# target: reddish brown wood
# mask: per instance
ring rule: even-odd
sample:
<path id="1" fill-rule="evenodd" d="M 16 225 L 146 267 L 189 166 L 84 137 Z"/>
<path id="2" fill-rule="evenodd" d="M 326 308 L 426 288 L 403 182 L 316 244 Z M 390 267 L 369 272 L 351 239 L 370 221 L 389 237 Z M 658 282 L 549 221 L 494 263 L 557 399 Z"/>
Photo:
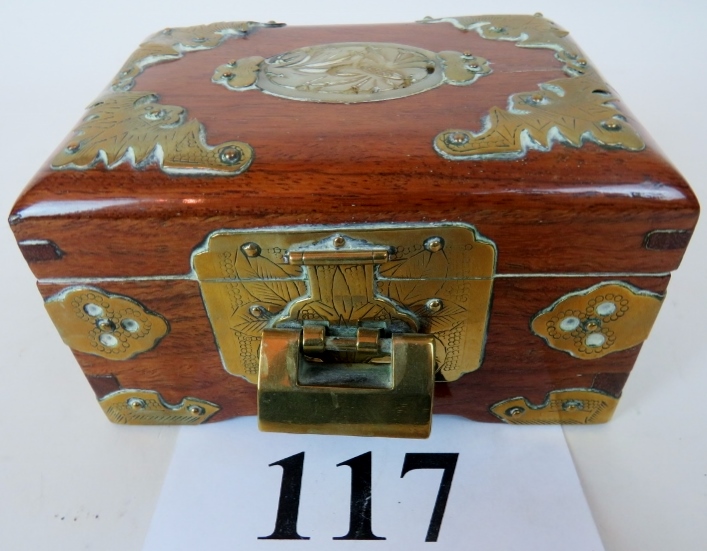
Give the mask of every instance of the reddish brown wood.
<path id="1" fill-rule="evenodd" d="M 462 415 L 478 421 L 498 421 L 488 410 L 490 406 L 505 399 L 522 396 L 537 404 L 542 403 L 550 390 L 569 388 L 597 388 L 618 396 L 640 350 L 640 346 L 589 361 L 574 358 L 563 352 L 549 348 L 543 340 L 530 332 L 529 323 L 535 314 L 565 294 L 590 287 L 603 280 L 596 278 L 498 278 L 494 284 L 494 295 L 483 364 L 479 370 L 465 375 L 454 383 L 436 383 L 434 412 Z M 113 376 L 121 388 L 158 390 L 166 401 L 176 404 L 188 395 L 218 404 L 223 409 L 210 420 L 217 421 L 236 416 L 256 414 L 255 385 L 227 373 L 222 365 L 196 281 L 167 282 L 151 281 L 147 282 L 103 282 L 95 285 L 108 292 L 130 296 L 166 318 L 170 324 L 170 333 L 152 350 L 127 361 L 113 361 L 82 353 L 74 353 L 88 378 Z M 643 289 L 664 293 L 669 277 L 622 278 L 622 280 Z M 39 284 L 40 291 L 46 299 L 64 288 L 60 284 Z"/>
<path id="2" fill-rule="evenodd" d="M 66 254 L 57 262 L 30 255 L 28 261 L 37 278 L 115 278 L 189 274 L 191 253 L 213 230 L 307 224 L 337 225 L 382 222 L 467 222 L 498 246 L 498 274 L 588 274 L 581 277 L 496 278 L 484 362 L 480 369 L 451 384 L 437 383 L 435 412 L 460 414 L 476 420 L 497 421 L 488 408 L 499 401 L 522 395 L 538 405 L 552 389 L 596 388 L 618 396 L 641 346 L 587 362 L 549 347 L 529 330 L 531 317 L 563 295 L 609 279 L 625 281 L 662 294 L 669 280 L 665 274 L 679 265 L 685 246 L 646 246 L 646 235 L 655 230 L 692 231 L 699 209 L 690 187 L 661 155 L 640 125 L 621 107 L 648 145 L 642 152 L 608 149 L 588 142 L 578 149 L 556 143 L 550 152 L 531 151 L 518 160 L 448 161 L 436 153 L 431 144 L 437 133 L 450 128 L 480 129 L 491 106 L 505 107 L 511 94 L 536 90 L 540 83 L 567 77 L 552 50 L 520 48 L 513 42 L 484 40 L 474 32 L 462 32 L 448 24 L 262 29 L 243 39 L 230 39 L 216 49 L 187 53 L 181 60 L 148 67 L 136 80 L 134 90 L 157 93 L 162 104 L 179 105 L 204 125 L 209 145 L 237 139 L 251 144 L 256 157 L 249 170 L 238 176 L 173 176 L 154 166 L 138 170 L 124 164 L 110 171 L 101 165 L 87 170 L 52 170 L 45 164 L 15 205 L 9 220 L 18 240 L 51 240 Z M 407 44 L 433 50 L 469 50 L 492 61 L 493 73 L 466 87 L 446 85 L 405 99 L 348 105 L 290 101 L 254 91 L 235 93 L 210 81 L 215 67 L 231 60 L 254 55 L 266 57 L 310 44 L 371 41 Z M 219 404 L 223 408 L 212 420 L 255 414 L 255 386 L 227 373 L 222 366 L 196 281 L 186 280 L 93 281 L 91 285 L 133 298 L 166 317 L 172 331 L 151 351 L 120 363 L 76 352 L 78 360 L 99 396 L 118 388 L 156 389 L 171 404 L 189 395 Z M 39 281 L 45 299 L 72 283 Z"/>
<path id="3" fill-rule="evenodd" d="M 236 177 L 167 175 L 155 167 L 137 171 L 125 165 L 108 172 L 101 166 L 85 171 L 42 169 L 13 210 L 11 220 L 17 239 L 53 239 L 68 256 L 60 263 L 30 263 L 37 277 L 135 276 L 188 273 L 190 253 L 209 232 L 221 228 L 243 228 L 288 224 L 337 224 L 375 222 L 458 221 L 471 223 L 499 246 L 498 269 L 500 273 L 668 272 L 678 266 L 684 250 L 646 250 L 644 236 L 654 229 L 690 230 L 696 222 L 698 202 L 681 176 L 666 162 L 634 119 L 629 119 L 649 144 L 642 152 L 605 149 L 590 143 L 576 149 L 558 143 L 547 153 L 531 151 L 521 160 L 448 161 L 432 150 L 433 136 L 446 128 L 480 129 L 484 116 L 493 105 L 504 106 L 512 93 L 536 90 L 539 83 L 565 76 L 551 50 L 519 48 L 513 42 L 484 40 L 474 32 L 463 33 L 447 23 L 379 26 L 299 27 L 259 30 L 246 39 L 230 39 L 217 49 L 188 53 L 182 60 L 150 66 L 137 79 L 134 89 L 158 93 L 163 103 L 181 105 L 205 126 L 209 144 L 241 139 L 254 147 L 256 159 L 248 171 Z M 215 67 L 227 61 L 256 54 L 266 57 L 305 45 L 332 42 L 371 40 L 410 44 L 435 50 L 469 50 L 492 61 L 494 72 L 468 87 L 445 86 L 405 99 L 350 105 L 319 104 L 281 99 L 255 91 L 235 93 L 209 81 Z"/>
<path id="4" fill-rule="evenodd" d="M 688 230 L 673 230 L 675 231 L 652 232 L 648 233 L 644 241 L 644 246 L 650 250 L 685 250 L 692 236 L 692 231 Z"/>
<path id="5" fill-rule="evenodd" d="M 28 263 L 33 263 L 59 260 L 63 257 L 64 253 L 58 248 L 56 244 L 50 241 L 42 240 L 38 241 L 19 241 L 19 247 L 23 256 Z"/>

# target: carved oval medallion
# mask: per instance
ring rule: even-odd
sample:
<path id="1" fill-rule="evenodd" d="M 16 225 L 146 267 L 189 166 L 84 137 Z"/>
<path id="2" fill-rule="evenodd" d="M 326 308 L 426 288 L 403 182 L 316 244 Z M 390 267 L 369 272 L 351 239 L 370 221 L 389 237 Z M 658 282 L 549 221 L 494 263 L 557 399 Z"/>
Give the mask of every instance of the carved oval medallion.
<path id="1" fill-rule="evenodd" d="M 450 51 L 437 53 L 415 47 L 386 43 L 336 43 L 304 47 L 266 58 L 254 57 L 241 59 L 218 67 L 212 80 L 234 90 L 258 89 L 275 96 L 304 101 L 340 103 L 366 102 L 402 98 L 435 88 L 445 83 L 460 85 L 470 84 L 480 76 L 490 72 L 487 60 L 470 55 Z"/>

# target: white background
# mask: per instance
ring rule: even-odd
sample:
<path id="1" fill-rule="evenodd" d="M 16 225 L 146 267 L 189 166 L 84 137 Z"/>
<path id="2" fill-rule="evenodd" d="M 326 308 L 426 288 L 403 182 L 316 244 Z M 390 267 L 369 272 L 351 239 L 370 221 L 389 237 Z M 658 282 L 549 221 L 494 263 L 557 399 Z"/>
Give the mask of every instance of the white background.
<path id="1" fill-rule="evenodd" d="M 98 94 L 142 39 L 158 29 L 227 20 L 278 20 L 289 24 L 407 22 L 423 17 L 489 13 L 543 13 L 567 29 L 703 199 L 707 196 L 705 79 L 707 6 L 704 2 L 593 1 L 581 3 L 545 1 L 404 2 L 360 1 L 348 3 L 278 2 L 263 0 L 248 2 L 77 1 L 12 3 L 4 0 L 0 6 L 2 76 L 0 113 L 0 213 L 8 214 L 15 196 L 78 120 L 85 106 Z M 0 231 L 1 278 L 0 293 L 0 549 L 138 549 L 142 545 L 174 444 L 177 428 L 117 427 L 106 422 L 70 353 L 51 326 L 29 272 L 7 228 Z M 587 497 L 607 550 L 704 549 L 707 538 L 707 416 L 705 412 L 707 333 L 705 329 L 707 234 L 700 226 L 680 269 L 674 276 L 669 293 L 650 340 L 646 342 L 612 424 L 564 429 Z M 199 469 L 203 451 L 194 455 L 194 468 Z M 110 235 L 98 234 L 85 239 L 110 240 Z M 185 495 L 185 507 L 197 507 Z"/>
<path id="2" fill-rule="evenodd" d="M 283 469 L 268 464 L 305 452 L 297 533 L 312 539 L 302 547 L 309 551 L 358 549 L 421 551 L 431 547 L 425 540 L 442 475 L 442 469 L 418 469 L 400 477 L 406 453 L 459 453 L 435 551 L 457 551 L 461 549 L 543 551 L 565 548 L 566 542 L 572 541 L 572 551 L 601 551 L 602 546 L 560 427 L 546 426 L 530 431 L 517 431 L 515 426 L 472 423 L 458 416 L 435 416 L 432 435 L 426 440 L 404 440 L 384 438 L 329 437 L 258 432 L 254 416 L 198 427 L 186 427 L 180 434 L 143 551 L 189 551 L 200 548 L 219 550 L 238 548 L 230 543 L 239 542 L 243 547 L 264 550 L 291 548 L 292 542 L 257 541 L 257 537 L 270 535 L 274 529 Z M 337 464 L 371 451 L 371 525 L 373 534 L 386 541 L 333 542 L 331 538 L 346 535 L 350 520 L 351 468 Z M 209 449 L 209 454 L 202 454 L 201 468 L 195 469 L 193 460 L 196 450 Z"/>

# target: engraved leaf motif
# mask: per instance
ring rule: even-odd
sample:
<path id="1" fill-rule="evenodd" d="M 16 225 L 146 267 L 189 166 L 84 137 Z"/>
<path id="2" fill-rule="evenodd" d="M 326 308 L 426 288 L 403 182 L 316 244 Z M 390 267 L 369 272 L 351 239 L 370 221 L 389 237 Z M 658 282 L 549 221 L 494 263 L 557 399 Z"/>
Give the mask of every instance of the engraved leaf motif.
<path id="1" fill-rule="evenodd" d="M 299 296 L 301 292 L 298 287 L 297 282 L 290 281 L 270 282 L 254 282 L 244 283 L 244 287 L 254 300 L 252 301 L 264 304 L 277 305 L 282 308 L 288 303 Z"/>
<path id="2" fill-rule="evenodd" d="M 157 95 L 143 92 L 127 92 L 103 96 L 89 108 L 89 112 L 75 131 L 74 140 L 58 153 L 52 161 L 52 168 L 90 168 L 102 162 L 109 170 L 126 161 L 139 169 L 152 164 L 159 164 L 165 171 L 184 172 L 194 171 L 236 174 L 247 168 L 252 158 L 252 149 L 247 144 L 240 142 L 225 142 L 216 147 L 211 147 L 205 144 L 203 126 L 196 120 L 186 120 L 186 111 L 181 107 L 159 104 Z M 227 151 L 234 162 L 222 155 Z"/>
<path id="3" fill-rule="evenodd" d="M 302 271 L 297 267 L 284 266 L 276 263 L 264 256 L 250 257 L 244 254 L 239 251 L 236 257 L 235 264 L 235 277 L 245 280 L 258 279 L 268 280 L 273 279 L 280 279 L 298 277 Z"/>
<path id="4" fill-rule="evenodd" d="M 267 60 L 266 76 L 273 82 L 283 87 L 301 90 L 311 90 L 320 93 L 351 94 L 379 92 L 403 88 L 428 76 L 427 67 L 431 62 L 430 58 L 419 52 L 388 46 L 344 44 L 304 48 L 276 56 Z"/>
<path id="5" fill-rule="evenodd" d="M 165 29 L 147 38 L 125 63 L 111 85 L 115 91 L 128 91 L 133 87 L 135 78 L 148 66 L 181 58 L 187 52 L 214 48 L 230 37 L 245 37 L 252 29 L 260 27 L 279 27 L 284 25 L 278 23 L 236 22 L 219 22 L 210 24 L 190 27 L 172 28 Z"/>
<path id="6" fill-rule="evenodd" d="M 576 147 L 582 146 L 584 142 L 591 141 L 603 146 L 638 151 L 645 147 L 645 143 L 613 103 L 615 99 L 606 91 L 607 85 L 567 38 L 568 32 L 536 13 L 536 16 L 489 16 L 425 19 L 426 23 L 448 22 L 465 31 L 475 31 L 485 39 L 511 41 L 521 48 L 545 48 L 555 51 L 555 57 L 562 62 L 568 78 L 554 80 L 540 85 L 539 91 L 511 95 L 509 108 L 492 107 L 481 131 L 477 133 L 468 130 L 452 129 L 442 132 L 435 138 L 434 147 L 441 156 L 453 160 L 470 160 L 488 158 L 521 158 L 531 149 L 549 151 L 556 141 Z"/>

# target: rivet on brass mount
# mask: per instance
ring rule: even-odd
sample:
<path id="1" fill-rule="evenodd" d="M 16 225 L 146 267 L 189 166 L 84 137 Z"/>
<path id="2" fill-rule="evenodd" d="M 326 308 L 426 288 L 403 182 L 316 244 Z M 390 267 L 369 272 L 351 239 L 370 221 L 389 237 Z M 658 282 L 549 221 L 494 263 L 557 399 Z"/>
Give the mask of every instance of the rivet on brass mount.
<path id="1" fill-rule="evenodd" d="M 261 251 L 259 245 L 253 242 L 249 242 L 244 244 L 241 248 L 245 254 L 249 257 L 256 257 L 260 255 Z"/>
<path id="2" fill-rule="evenodd" d="M 195 415 L 199 416 L 204 414 L 205 412 L 204 408 L 200 406 L 194 405 L 193 405 L 188 408 L 188 411 L 194 415 Z"/>
<path id="3" fill-rule="evenodd" d="M 141 425 L 167 425 L 200 424 L 206 421 L 221 409 L 218 405 L 199 398 L 185 397 L 178 403 L 173 405 L 165 402 L 159 393 L 153 390 L 131 389 L 122 389 L 111 393 L 99 399 L 99 404 L 106 414 L 110 421 L 118 424 Z"/>
<path id="4" fill-rule="evenodd" d="M 224 22 L 188 27 L 167 28 L 148 37 L 130 57 L 121 69 L 112 84 L 113 91 L 128 91 L 134 86 L 135 78 L 146 68 L 156 64 L 181 58 L 188 52 L 212 49 L 219 46 L 228 39 L 237 38 L 244 38 L 257 29 L 267 27 L 281 27 L 285 24 L 273 22 L 263 23 L 242 21 L 240 22 Z"/>
<path id="5" fill-rule="evenodd" d="M 531 322 L 531 328 L 534 333 L 544 339 L 549 346 L 584 360 L 595 359 L 636 346 L 646 339 L 661 305 L 662 297 L 655 293 L 639 289 L 621 281 L 609 281 L 563 296 L 550 306 L 537 314 Z"/>
<path id="6" fill-rule="evenodd" d="M 480 367 L 495 264 L 495 246 L 462 223 L 404 226 L 287 227 L 270 230 L 219 230 L 209 237 L 206 248 L 195 251 L 192 262 L 227 373 L 257 382 L 262 333 L 264 329 L 284 324 L 303 326 L 304 343 L 320 342 L 308 334 L 312 324 L 330 327 L 343 323 L 349 327 L 358 326 L 359 322 L 410 327 L 435 336 L 435 352 L 438 377 L 450 382 Z M 242 246 L 254 242 L 262 249 L 260 255 L 248 259 Z M 357 302 L 334 300 L 336 296 L 347 297 L 357 294 Z"/>
<path id="7" fill-rule="evenodd" d="M 48 299 L 45 304 L 47 310 L 65 343 L 77 351 L 100 356 L 110 360 L 127 360 L 137 355 L 152 350 L 169 331 L 169 325 L 163 317 L 127 296 L 111 294 L 96 288 L 75 286 L 67 288 Z"/>
<path id="8" fill-rule="evenodd" d="M 597 389 L 589 388 L 575 388 L 550 391 L 543 402 L 537 405 L 532 404 L 525 398 L 521 396 L 504 400 L 490 406 L 490 412 L 501 420 L 511 424 L 595 424 L 609 421 L 618 402 L 617 398 Z"/>
<path id="9" fill-rule="evenodd" d="M 88 113 L 74 131 L 74 137 L 80 137 L 80 141 L 71 142 L 57 153 L 50 164 L 53 169 L 87 170 L 103 163 L 108 170 L 125 163 L 137 169 L 143 169 L 152 164 L 157 164 L 164 172 L 180 174 L 206 174 L 229 175 L 239 174 L 247 169 L 253 158 L 253 149 L 247 143 L 231 141 L 212 146 L 206 142 L 204 128 L 197 120 L 188 118 L 185 108 L 177 106 L 160 104 L 158 95 L 148 92 L 114 92 L 103 95 L 89 107 Z M 161 151 L 161 155 L 156 155 L 155 151 Z"/>
<path id="10" fill-rule="evenodd" d="M 529 149 L 549 151 L 555 142 L 562 142 L 578 148 L 589 141 L 608 147 L 640 152 L 646 144 L 621 114 L 601 77 L 579 53 L 573 43 L 565 37 L 570 34 L 539 14 L 531 16 L 498 15 L 432 19 L 426 18 L 422 23 L 450 23 L 462 31 L 474 31 L 486 40 L 507 40 L 522 48 L 542 48 L 554 51 L 555 58 L 564 64 L 564 71 L 569 77 L 538 84 L 541 93 L 525 92 L 510 95 L 508 109 L 491 106 L 483 129 L 477 133 L 455 129 L 444 130 L 434 139 L 434 148 L 443 157 L 452 160 L 511 159 L 523 157 Z"/>
<path id="11" fill-rule="evenodd" d="M 127 403 L 130 408 L 134 410 L 144 409 L 146 406 L 146 402 L 143 400 L 139 398 L 132 398 L 128 399 Z"/>
<path id="12" fill-rule="evenodd" d="M 441 251 L 444 247 L 444 242 L 442 238 L 438 237 L 430 237 L 425 243 L 425 248 L 432 252 L 437 252 Z"/>
<path id="13" fill-rule="evenodd" d="M 513 408 L 509 408 L 506 412 L 507 415 L 514 417 L 522 414 L 525 410 L 524 408 L 520 407 L 511 407 Z"/>
<path id="14" fill-rule="evenodd" d="M 231 165 L 235 165 L 241 160 L 243 155 L 241 150 L 234 146 L 228 146 L 220 149 L 219 157 L 224 164 Z"/>

